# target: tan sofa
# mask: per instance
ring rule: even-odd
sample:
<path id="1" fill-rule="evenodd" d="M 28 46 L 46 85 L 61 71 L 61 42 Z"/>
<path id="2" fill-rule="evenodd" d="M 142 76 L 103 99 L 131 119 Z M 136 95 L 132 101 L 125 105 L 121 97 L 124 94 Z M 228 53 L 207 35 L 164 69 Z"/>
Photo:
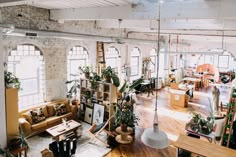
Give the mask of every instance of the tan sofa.
<path id="1" fill-rule="evenodd" d="M 62 122 L 62 118 L 73 119 L 75 119 L 77 114 L 77 106 L 72 106 L 70 105 L 68 100 L 59 100 L 57 101 L 52 101 L 54 102 L 47 103 L 41 106 L 36 106 L 38 107 L 28 109 L 20 112 L 19 115 L 19 122 L 23 132 L 27 138 L 28 137 L 37 134 L 44 131 L 48 128 L 56 125 Z M 44 115 L 46 119 L 38 123 L 34 124 L 30 113 L 30 110 L 37 110 L 38 108 L 42 108 L 42 112 Z M 54 104 L 55 105 L 59 105 L 64 103 L 66 107 L 66 113 L 60 116 L 55 116 Z"/>

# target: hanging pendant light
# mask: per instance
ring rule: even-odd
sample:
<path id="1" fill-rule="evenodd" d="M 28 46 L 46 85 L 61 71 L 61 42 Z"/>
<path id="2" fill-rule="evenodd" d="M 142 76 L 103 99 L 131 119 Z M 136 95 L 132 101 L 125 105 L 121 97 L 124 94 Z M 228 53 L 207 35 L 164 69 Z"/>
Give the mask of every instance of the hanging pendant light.
<path id="1" fill-rule="evenodd" d="M 151 128 L 146 128 L 141 137 L 142 142 L 146 145 L 152 148 L 160 149 L 164 149 L 164 148 L 168 147 L 169 143 L 169 141 L 166 133 L 160 130 L 158 124 L 157 106 L 157 88 L 156 90 L 156 94 L 155 111 L 153 125 L 153 127 Z M 156 80 L 157 86 L 155 87 L 158 87 L 158 80 L 159 64 L 159 60 L 160 42 L 160 1 L 158 1 L 159 13 L 158 31 L 157 38 L 157 58 L 158 56 L 156 76 L 157 82 Z"/>

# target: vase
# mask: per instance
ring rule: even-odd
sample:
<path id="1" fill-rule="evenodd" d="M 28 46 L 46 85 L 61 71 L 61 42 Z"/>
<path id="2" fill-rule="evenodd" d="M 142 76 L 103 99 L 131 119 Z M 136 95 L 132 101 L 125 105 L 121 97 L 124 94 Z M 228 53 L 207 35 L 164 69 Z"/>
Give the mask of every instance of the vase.
<path id="1" fill-rule="evenodd" d="M 78 106 L 79 102 L 79 100 L 77 99 L 73 99 L 71 103 L 73 104 L 71 105 L 75 105 Z"/>
<path id="2" fill-rule="evenodd" d="M 90 78 L 90 73 L 88 72 L 83 73 L 85 74 L 85 78 L 88 79 Z"/>
<path id="3" fill-rule="evenodd" d="M 111 83 L 111 77 L 109 76 L 106 77 L 106 82 Z"/>
<path id="4" fill-rule="evenodd" d="M 122 131 L 127 132 L 128 130 L 127 131 L 128 125 L 126 124 L 120 124 L 121 130 Z"/>

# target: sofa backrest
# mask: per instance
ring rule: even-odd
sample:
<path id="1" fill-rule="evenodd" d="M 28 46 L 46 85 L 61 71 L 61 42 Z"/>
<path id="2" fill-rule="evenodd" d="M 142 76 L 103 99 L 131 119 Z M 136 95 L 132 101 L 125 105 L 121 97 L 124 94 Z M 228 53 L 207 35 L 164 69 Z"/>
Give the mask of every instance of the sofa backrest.
<path id="1" fill-rule="evenodd" d="M 37 109 L 42 108 L 42 112 L 46 118 L 49 117 L 54 116 L 55 114 L 54 105 L 56 105 L 65 104 L 67 112 L 70 112 L 71 110 L 69 100 L 65 99 L 61 99 L 63 100 L 58 100 L 50 102 L 45 103 L 42 105 L 34 107 L 24 110 L 20 112 L 19 113 L 19 117 L 22 117 L 25 118 L 30 124 L 34 124 L 33 123 L 30 112 L 32 110 L 39 110 Z"/>

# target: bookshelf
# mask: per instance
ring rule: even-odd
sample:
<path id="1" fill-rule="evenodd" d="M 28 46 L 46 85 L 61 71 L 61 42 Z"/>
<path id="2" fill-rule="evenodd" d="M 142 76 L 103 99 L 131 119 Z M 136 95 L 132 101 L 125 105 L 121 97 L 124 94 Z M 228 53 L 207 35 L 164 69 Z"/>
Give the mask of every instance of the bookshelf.
<path id="1" fill-rule="evenodd" d="M 86 122 L 91 124 L 93 123 L 94 113 L 94 105 L 97 104 L 104 106 L 104 115 L 103 122 L 107 121 L 115 112 L 115 107 L 114 103 L 117 103 L 117 87 L 116 87 L 111 83 L 107 83 L 102 81 L 98 81 L 91 83 L 89 79 L 81 79 L 80 82 L 80 119 Z M 113 125 L 114 121 L 111 121 L 108 126 L 109 126 L 109 130 L 113 130 Z M 89 116 L 87 115 L 90 114 Z"/>

